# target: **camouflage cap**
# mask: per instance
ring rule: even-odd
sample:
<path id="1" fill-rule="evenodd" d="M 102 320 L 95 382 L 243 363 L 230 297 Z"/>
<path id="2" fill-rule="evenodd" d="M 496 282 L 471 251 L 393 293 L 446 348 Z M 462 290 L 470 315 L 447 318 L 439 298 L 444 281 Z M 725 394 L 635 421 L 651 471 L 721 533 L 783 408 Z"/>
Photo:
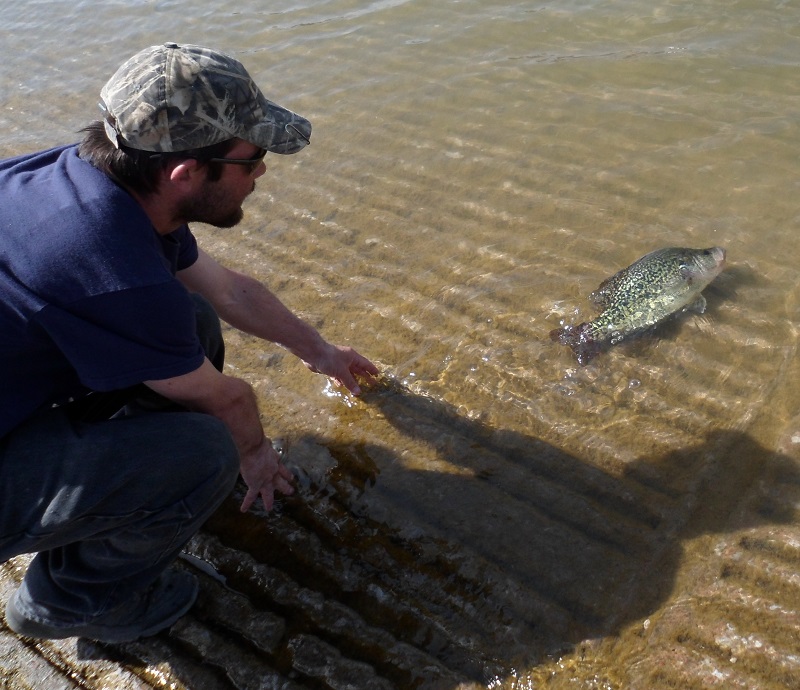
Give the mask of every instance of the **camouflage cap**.
<path id="1" fill-rule="evenodd" d="M 233 138 L 240 138 L 268 151 L 285 154 L 295 153 L 310 143 L 311 125 L 308 120 L 266 99 L 240 62 L 219 52 L 199 46 L 169 43 L 143 49 L 124 63 L 102 89 L 100 107 L 104 114 L 106 132 L 114 145 L 155 152 L 175 152 L 205 147 Z"/>

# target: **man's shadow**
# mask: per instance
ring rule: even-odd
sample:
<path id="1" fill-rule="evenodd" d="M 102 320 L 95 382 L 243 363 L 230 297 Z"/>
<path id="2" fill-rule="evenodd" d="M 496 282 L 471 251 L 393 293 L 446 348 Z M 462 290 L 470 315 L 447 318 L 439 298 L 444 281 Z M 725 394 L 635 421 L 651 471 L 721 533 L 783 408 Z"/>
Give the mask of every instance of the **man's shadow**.
<path id="1" fill-rule="evenodd" d="M 657 457 L 642 457 L 628 464 L 620 475 L 610 474 L 539 440 L 467 419 L 446 403 L 415 394 L 392 382 L 366 394 L 364 398 L 409 445 L 403 449 L 394 435 L 390 443 L 344 444 L 310 435 L 294 441 L 287 461 L 298 477 L 298 494 L 280 501 L 277 516 L 239 515 L 234 500 L 224 506 L 206 527 L 222 544 L 286 574 L 300 587 L 356 612 L 366 624 L 435 661 L 441 668 L 394 669 L 391 654 L 323 621 L 241 581 L 241 588 L 262 607 L 276 609 L 305 634 L 317 636 L 372 665 L 400 687 L 453 687 L 442 668 L 458 677 L 484 683 L 586 640 L 612 634 L 655 611 L 671 591 L 682 553 L 682 539 L 792 520 L 792 509 L 768 492 L 751 492 L 756 480 L 800 484 L 800 471 L 793 459 L 767 451 L 745 434 L 733 431 L 712 431 L 704 443 Z M 427 450 L 425 466 L 416 464 L 412 449 L 421 445 Z"/>

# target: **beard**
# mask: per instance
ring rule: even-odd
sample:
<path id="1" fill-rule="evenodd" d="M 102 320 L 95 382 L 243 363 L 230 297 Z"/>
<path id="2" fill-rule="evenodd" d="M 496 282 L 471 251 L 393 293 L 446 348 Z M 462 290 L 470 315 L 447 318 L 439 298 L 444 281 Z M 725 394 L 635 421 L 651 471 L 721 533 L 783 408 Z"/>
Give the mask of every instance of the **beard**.
<path id="1" fill-rule="evenodd" d="M 220 228 L 231 228 L 240 223 L 244 216 L 244 212 L 240 204 L 232 203 L 230 197 L 216 184 L 207 182 L 200 191 L 195 198 L 186 201 L 179 210 L 181 218 L 186 222 L 200 222 Z"/>

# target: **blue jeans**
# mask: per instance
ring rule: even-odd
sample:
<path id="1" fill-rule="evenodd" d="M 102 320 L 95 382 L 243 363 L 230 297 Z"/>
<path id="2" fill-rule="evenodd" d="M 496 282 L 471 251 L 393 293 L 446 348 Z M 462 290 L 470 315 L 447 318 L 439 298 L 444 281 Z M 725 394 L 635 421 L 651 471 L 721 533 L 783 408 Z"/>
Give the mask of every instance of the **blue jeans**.
<path id="1" fill-rule="evenodd" d="M 39 620 L 80 625 L 116 607 L 136 592 L 147 588 L 176 557 L 183 546 L 230 492 L 238 474 L 239 456 L 227 427 L 213 416 L 181 410 L 112 415 L 123 401 L 118 393 L 97 395 L 89 415 L 85 405 L 52 408 L 32 418 L 0 440 L 0 562 L 19 554 L 36 552 L 21 586 L 18 602 L 22 615 Z M 198 297 L 198 330 L 209 358 L 221 367 L 222 340 L 218 320 L 210 306 Z M 130 388 L 123 396 L 135 396 L 142 391 Z"/>

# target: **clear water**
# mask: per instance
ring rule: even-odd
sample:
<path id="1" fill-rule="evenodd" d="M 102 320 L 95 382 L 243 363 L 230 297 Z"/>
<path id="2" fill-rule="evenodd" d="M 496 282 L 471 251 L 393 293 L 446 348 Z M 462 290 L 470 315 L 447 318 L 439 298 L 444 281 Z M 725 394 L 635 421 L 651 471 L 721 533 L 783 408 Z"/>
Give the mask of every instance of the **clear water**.
<path id="1" fill-rule="evenodd" d="M 6 1 L 0 9 L 4 46 L 0 75 L 0 156 L 75 141 L 79 128 L 95 117 L 98 90 L 122 60 L 146 45 L 170 41 L 206 44 L 234 54 L 248 67 L 268 97 L 308 117 L 314 125 L 313 145 L 295 157 L 270 157 L 240 226 L 229 231 L 197 227 L 204 248 L 231 266 L 254 273 L 334 342 L 349 343 L 376 361 L 403 393 L 354 401 L 281 351 L 230 332 L 230 370 L 252 382 L 261 398 L 269 433 L 296 440 L 290 458 L 301 474 L 308 444 L 366 448 L 375 476 L 359 499 L 364 513 L 411 536 L 423 534 L 500 563 L 522 587 L 535 582 L 543 553 L 531 549 L 531 473 L 507 448 L 539 448 L 555 457 L 551 480 L 613 482 L 632 474 L 680 493 L 733 446 L 768 455 L 791 426 L 800 401 L 794 382 L 798 320 L 797 241 L 800 189 L 800 5 L 772 0 L 502 2 L 398 0 L 118 2 Z M 592 318 L 588 295 L 602 280 L 655 248 L 669 246 L 726 247 L 729 267 L 706 292 L 709 308 L 703 316 L 687 314 L 652 337 L 621 345 L 584 367 L 548 336 L 551 328 Z M 508 687 L 522 687 L 533 666 L 519 669 Z M 684 456 L 700 460 L 688 470 L 669 461 Z M 599 664 L 620 675 L 608 658 Z"/>

